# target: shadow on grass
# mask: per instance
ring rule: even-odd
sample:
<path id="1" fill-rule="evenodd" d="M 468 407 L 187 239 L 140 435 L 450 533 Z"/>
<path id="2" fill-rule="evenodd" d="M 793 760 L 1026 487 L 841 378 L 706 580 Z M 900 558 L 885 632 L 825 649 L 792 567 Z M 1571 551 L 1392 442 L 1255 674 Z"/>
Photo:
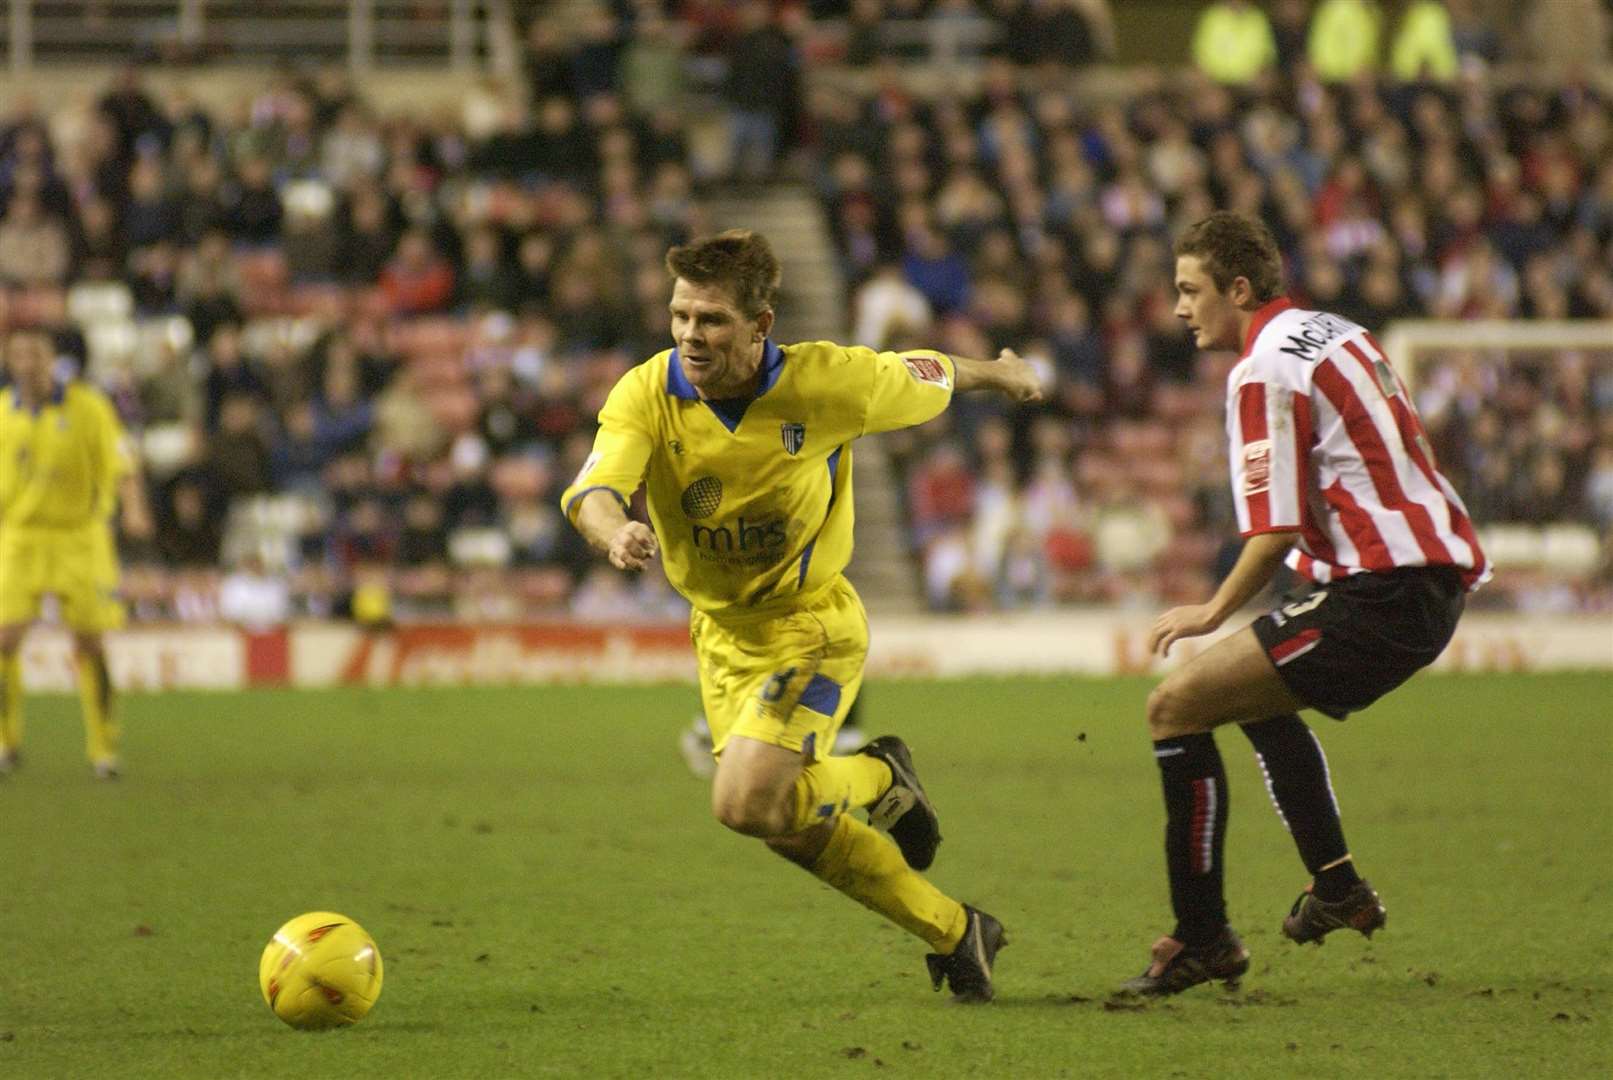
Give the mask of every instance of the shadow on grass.
<path id="1" fill-rule="evenodd" d="M 163 1029 L 103 1029 L 98 1032 L 76 1033 L 73 1040 L 81 1042 L 123 1042 L 157 1040 L 168 1042 L 187 1041 L 205 1043 L 272 1037 L 316 1039 L 367 1039 L 400 1033 L 441 1034 L 445 1029 L 441 1024 L 418 1020 L 387 1021 L 383 1019 L 370 1019 L 359 1025 L 315 1031 L 299 1031 L 267 1017 L 263 1023 L 225 1029 L 199 1029 L 191 1026 Z"/>
<path id="2" fill-rule="evenodd" d="M 1126 994 L 1086 995 L 1075 993 L 1058 993 L 1029 996 L 998 995 L 990 1008 L 1063 1010 L 1080 1009 L 1113 1013 L 1129 1013 L 1159 1011 L 1173 1011 L 1179 1006 L 1192 1006 L 1213 1004 L 1236 1008 L 1280 1008 L 1298 1005 L 1298 999 L 1261 989 L 1243 990 L 1225 990 L 1217 988 L 1214 992 L 1190 993 L 1187 997 L 1145 998 Z"/>
<path id="3" fill-rule="evenodd" d="M 992 1002 L 985 1006 L 957 1004 L 954 1008 L 968 1012 L 979 1011 L 984 1013 L 997 1009 L 1033 1009 L 1053 1010 L 1076 1009 L 1096 1009 L 1102 1007 L 1103 998 L 1071 993 L 1050 993 L 1037 995 L 1024 995 L 998 994 Z"/>

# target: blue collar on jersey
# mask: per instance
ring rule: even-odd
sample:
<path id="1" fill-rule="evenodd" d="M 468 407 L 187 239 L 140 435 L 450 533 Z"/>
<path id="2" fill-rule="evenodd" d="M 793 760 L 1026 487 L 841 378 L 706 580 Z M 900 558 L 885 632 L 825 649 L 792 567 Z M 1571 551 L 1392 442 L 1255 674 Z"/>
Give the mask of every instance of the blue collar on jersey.
<path id="1" fill-rule="evenodd" d="M 58 379 L 53 379 L 51 392 L 47 400 L 31 406 L 23 406 L 21 393 L 14 385 L 4 388 L 10 391 L 15 408 L 29 412 L 32 416 L 37 417 L 45 406 L 59 406 L 64 402 L 67 385 L 65 381 Z"/>
<path id="2" fill-rule="evenodd" d="M 707 399 L 707 404 L 730 431 L 735 431 L 749 402 L 763 395 L 775 385 L 782 371 L 784 356 L 782 349 L 769 339 L 765 339 L 761 366 L 761 379 L 756 392 L 752 397 L 719 401 Z M 683 372 L 679 358 L 678 350 L 674 348 L 669 356 L 666 392 L 675 397 L 687 400 L 702 400 Z"/>

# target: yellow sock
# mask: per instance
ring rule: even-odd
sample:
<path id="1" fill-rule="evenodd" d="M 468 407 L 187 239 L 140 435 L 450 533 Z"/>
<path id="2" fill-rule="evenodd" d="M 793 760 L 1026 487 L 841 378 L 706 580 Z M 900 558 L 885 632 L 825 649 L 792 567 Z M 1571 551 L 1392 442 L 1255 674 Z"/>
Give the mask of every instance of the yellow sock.
<path id="1" fill-rule="evenodd" d="M 895 844 L 873 828 L 847 814 L 839 814 L 829 842 L 811 869 L 815 876 L 927 942 L 937 953 L 948 954 L 957 946 L 967 927 L 967 917 L 962 905 L 941 893 L 936 887 L 908 866 Z"/>
<path id="2" fill-rule="evenodd" d="M 890 768 L 882 761 L 869 755 L 854 755 L 825 758 L 805 768 L 796 782 L 796 804 L 795 829 L 799 831 L 821 823 L 848 810 L 864 807 L 874 802 L 888 789 L 892 781 Z"/>
<path id="3" fill-rule="evenodd" d="M 19 651 L 0 657 L 0 750 L 15 750 L 20 748 L 23 731 L 21 662 Z"/>
<path id="4" fill-rule="evenodd" d="M 77 665 L 77 678 L 86 733 L 86 750 L 91 764 L 117 759 L 120 733 L 116 715 L 113 689 L 103 658 L 90 656 L 80 656 Z"/>

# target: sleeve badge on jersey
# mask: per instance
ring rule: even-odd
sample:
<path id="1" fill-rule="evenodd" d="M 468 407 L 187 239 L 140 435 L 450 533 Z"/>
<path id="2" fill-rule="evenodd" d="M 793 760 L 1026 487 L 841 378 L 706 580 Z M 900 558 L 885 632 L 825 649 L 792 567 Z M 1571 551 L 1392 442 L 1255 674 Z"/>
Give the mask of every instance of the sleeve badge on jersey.
<path id="1" fill-rule="evenodd" d="M 1243 453 L 1243 492 L 1245 496 L 1258 494 L 1268 490 L 1270 485 L 1272 442 L 1269 438 L 1250 442 L 1245 447 Z"/>
<path id="2" fill-rule="evenodd" d="M 912 377 L 918 381 L 949 388 L 950 382 L 945 365 L 933 355 L 921 354 L 902 354 L 903 361 Z"/>
<path id="3" fill-rule="evenodd" d="M 593 451 L 583 463 L 573 482 L 573 486 L 578 486 L 584 483 L 588 476 L 601 459 L 601 454 L 597 451 Z"/>

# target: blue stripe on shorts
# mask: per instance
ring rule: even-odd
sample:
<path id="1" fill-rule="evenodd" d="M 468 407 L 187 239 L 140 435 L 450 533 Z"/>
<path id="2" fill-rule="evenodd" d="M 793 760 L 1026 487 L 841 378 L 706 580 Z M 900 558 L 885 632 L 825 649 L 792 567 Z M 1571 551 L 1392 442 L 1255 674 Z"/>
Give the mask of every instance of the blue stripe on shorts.
<path id="1" fill-rule="evenodd" d="M 818 673 L 808 682 L 799 699 L 799 704 L 814 711 L 827 716 L 833 716 L 837 710 L 840 702 L 842 690 L 841 685 L 824 675 Z"/>

